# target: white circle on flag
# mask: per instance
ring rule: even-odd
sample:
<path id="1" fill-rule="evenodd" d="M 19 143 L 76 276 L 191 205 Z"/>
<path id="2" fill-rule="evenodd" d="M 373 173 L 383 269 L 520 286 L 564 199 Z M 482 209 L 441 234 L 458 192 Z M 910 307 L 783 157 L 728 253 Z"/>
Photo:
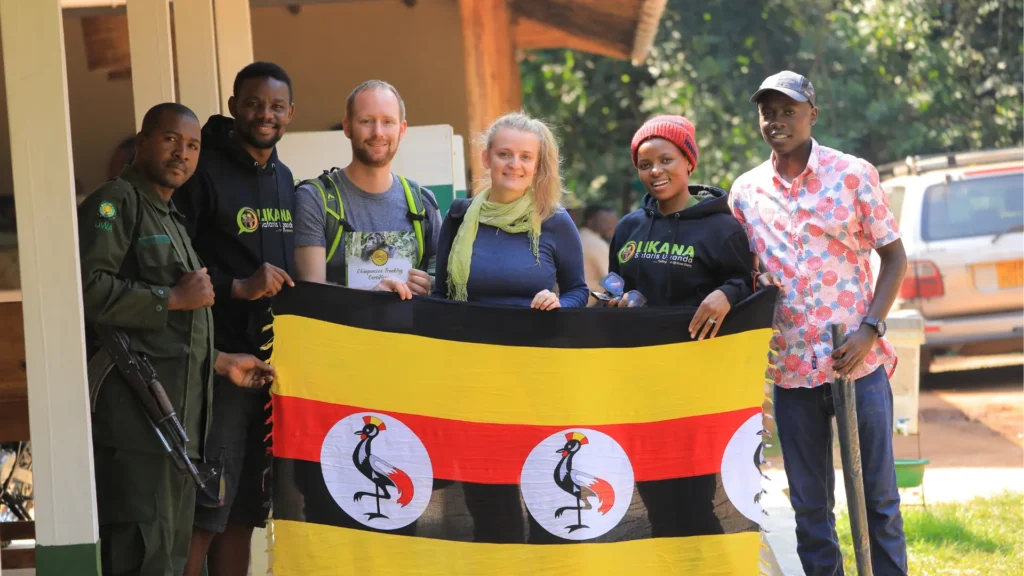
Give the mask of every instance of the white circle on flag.
<path id="1" fill-rule="evenodd" d="M 545 530 L 561 538 L 578 541 L 591 539 L 603 535 L 619 524 L 629 508 L 634 488 L 634 476 L 632 466 L 624 450 L 613 438 L 599 431 L 582 428 L 570 428 L 548 437 L 533 449 L 527 458 L 522 471 L 520 485 L 524 500 L 531 515 Z"/>
<path id="2" fill-rule="evenodd" d="M 428 453 L 420 440 L 410 428 L 396 418 L 378 413 L 357 413 L 342 419 L 333 426 L 324 439 L 320 459 L 323 477 L 329 492 L 338 505 L 353 519 L 369 527 L 382 530 L 393 530 L 404 527 L 416 521 L 424 511 L 429 503 L 433 486 L 432 466 Z M 386 489 L 388 498 L 383 497 Z"/>
<path id="3" fill-rule="evenodd" d="M 726 447 L 723 456 L 721 467 L 721 474 L 723 486 L 728 497 L 737 510 L 747 518 L 759 524 L 762 522 L 762 509 L 758 495 L 761 491 L 761 473 L 758 465 L 761 459 L 762 439 L 761 432 L 763 428 L 762 414 L 758 413 L 752 416 L 738 427 Z"/>

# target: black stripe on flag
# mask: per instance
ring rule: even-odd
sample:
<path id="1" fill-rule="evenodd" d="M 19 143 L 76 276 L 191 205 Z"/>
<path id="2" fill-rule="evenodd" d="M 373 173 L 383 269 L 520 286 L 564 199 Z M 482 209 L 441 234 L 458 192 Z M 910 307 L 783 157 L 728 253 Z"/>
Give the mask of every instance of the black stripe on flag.
<path id="1" fill-rule="evenodd" d="M 415 523 L 387 533 L 455 541 L 496 543 L 539 544 L 570 544 L 581 542 L 557 537 L 546 530 L 529 514 L 523 502 L 518 485 L 498 485 L 435 480 L 430 503 Z M 725 495 L 719 474 L 638 483 L 634 488 L 629 509 L 619 524 L 603 535 L 582 542 L 613 542 L 662 537 L 678 537 L 727 534 L 759 530 L 759 526 L 742 515 Z M 375 530 L 348 517 L 330 494 L 324 481 L 320 462 L 275 458 L 273 518 L 370 531 Z M 565 515 L 566 524 L 575 519 Z"/>
<path id="2" fill-rule="evenodd" d="M 394 294 L 350 289 L 332 285 L 298 282 L 295 288 L 285 287 L 273 301 L 274 315 L 295 315 L 368 330 L 415 335 L 451 341 L 501 345 L 555 348 L 631 348 L 689 341 L 688 326 L 696 307 L 665 307 L 624 310 L 596 308 L 562 309 L 550 314 L 534 314 L 522 307 L 483 305 L 426 298 L 414 298 L 411 302 L 399 300 Z M 733 307 L 722 323 L 718 337 L 771 327 L 778 288 L 768 287 Z M 322 306 L 323 302 L 336 302 L 344 300 L 345 306 Z M 339 298 L 339 290 L 347 291 L 343 300 Z"/>

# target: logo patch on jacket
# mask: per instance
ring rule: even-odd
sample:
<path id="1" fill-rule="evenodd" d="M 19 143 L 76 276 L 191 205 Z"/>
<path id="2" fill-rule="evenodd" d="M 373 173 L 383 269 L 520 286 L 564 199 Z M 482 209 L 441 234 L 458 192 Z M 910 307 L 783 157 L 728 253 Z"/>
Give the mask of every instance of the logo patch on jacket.
<path id="1" fill-rule="evenodd" d="M 628 241 L 620 250 L 618 256 L 619 263 L 623 264 L 627 262 L 635 255 L 637 247 L 637 243 L 633 241 Z"/>
<path id="2" fill-rule="evenodd" d="M 238 235 L 254 232 L 261 228 L 268 229 L 278 229 L 284 232 L 293 232 L 292 216 L 289 209 L 266 208 L 258 210 L 243 206 L 237 213 L 236 220 L 238 227 Z"/>
<path id="3" fill-rule="evenodd" d="M 660 263 L 667 263 L 689 267 L 692 265 L 694 256 L 694 246 L 657 241 L 642 241 L 638 243 L 634 241 L 627 241 L 618 253 L 619 264 L 623 264 L 634 258 L 656 261 Z"/>

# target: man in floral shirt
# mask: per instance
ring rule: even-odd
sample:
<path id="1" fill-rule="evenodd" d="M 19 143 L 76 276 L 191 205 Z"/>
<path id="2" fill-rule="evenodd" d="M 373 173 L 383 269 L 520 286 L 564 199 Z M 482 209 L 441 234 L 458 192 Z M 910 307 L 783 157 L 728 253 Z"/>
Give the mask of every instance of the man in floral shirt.
<path id="1" fill-rule="evenodd" d="M 775 382 L 775 411 L 797 525 L 798 552 L 807 576 L 843 574 L 842 561 L 835 525 L 831 418 L 834 414 L 830 383 L 833 372 L 856 379 L 856 400 L 874 575 L 907 574 L 906 549 L 892 449 L 893 407 L 889 380 L 897 361 L 892 347 L 884 338 L 886 317 L 896 297 L 906 270 L 906 256 L 894 217 L 880 188 L 876 168 L 862 159 L 819 145 L 810 135 L 817 116 L 814 88 L 804 76 L 786 71 L 767 78 L 750 100 L 758 106 L 761 134 L 773 151 L 769 160 L 741 176 L 732 187 L 729 202 L 737 219 L 744 225 L 764 279 L 781 287 L 775 322 L 776 335 L 771 344 L 772 357 L 767 376 Z M 846 344 L 835 350 L 828 326 L 840 322 L 848 336 Z M 871 250 L 878 251 L 882 263 L 876 287 L 870 265 Z"/>

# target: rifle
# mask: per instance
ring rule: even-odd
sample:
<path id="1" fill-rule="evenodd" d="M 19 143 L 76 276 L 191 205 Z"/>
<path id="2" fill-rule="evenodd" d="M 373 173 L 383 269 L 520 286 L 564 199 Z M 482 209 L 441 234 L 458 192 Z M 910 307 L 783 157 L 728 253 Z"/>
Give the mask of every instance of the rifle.
<path id="1" fill-rule="evenodd" d="M 109 327 L 97 325 L 95 330 L 99 337 L 101 347 L 98 353 L 90 362 L 89 378 L 93 403 L 98 393 L 100 383 L 113 365 L 117 366 L 141 403 L 149 423 L 179 471 L 190 475 L 199 490 L 204 490 L 208 474 L 201 475 L 187 454 L 188 437 L 154 369 L 146 357 L 131 350 L 128 337 L 123 331 Z"/>
<path id="2" fill-rule="evenodd" d="M 835 374 L 832 385 L 832 394 L 837 424 L 844 482 L 846 489 L 850 524 L 855 553 L 857 569 L 860 576 L 872 576 L 872 572 L 861 455 L 855 391 L 855 381 Z M 830 326 L 834 349 L 844 345 L 846 338 L 843 325 L 837 323 Z"/>

